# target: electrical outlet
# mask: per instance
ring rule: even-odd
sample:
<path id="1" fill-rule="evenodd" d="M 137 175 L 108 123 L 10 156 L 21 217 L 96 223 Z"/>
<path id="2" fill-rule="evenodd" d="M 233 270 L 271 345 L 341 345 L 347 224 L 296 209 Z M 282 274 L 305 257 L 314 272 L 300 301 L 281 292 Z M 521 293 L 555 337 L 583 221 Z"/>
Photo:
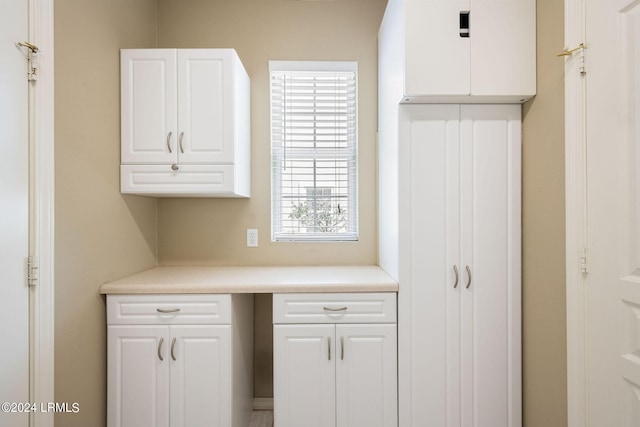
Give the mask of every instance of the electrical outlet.
<path id="1" fill-rule="evenodd" d="M 247 229 L 247 247 L 258 247 L 258 230 L 256 229 Z"/>

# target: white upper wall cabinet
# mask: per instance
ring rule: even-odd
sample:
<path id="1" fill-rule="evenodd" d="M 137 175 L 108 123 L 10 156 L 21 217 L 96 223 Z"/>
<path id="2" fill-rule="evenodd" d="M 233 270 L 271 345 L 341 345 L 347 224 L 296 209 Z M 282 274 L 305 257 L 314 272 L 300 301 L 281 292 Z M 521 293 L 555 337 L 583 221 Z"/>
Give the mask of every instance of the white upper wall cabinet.
<path id="1" fill-rule="evenodd" d="M 535 30 L 536 20 L 535 0 L 468 0 L 462 1 L 440 0 L 390 0 L 379 33 L 380 83 L 394 88 L 394 96 L 397 102 L 430 103 L 522 103 L 536 94 L 536 34 Z"/>
<path id="2" fill-rule="evenodd" d="M 127 49 L 121 51 L 121 188 L 122 193 L 165 196 L 248 197 L 250 181 L 250 85 L 249 78 L 234 49 Z"/>

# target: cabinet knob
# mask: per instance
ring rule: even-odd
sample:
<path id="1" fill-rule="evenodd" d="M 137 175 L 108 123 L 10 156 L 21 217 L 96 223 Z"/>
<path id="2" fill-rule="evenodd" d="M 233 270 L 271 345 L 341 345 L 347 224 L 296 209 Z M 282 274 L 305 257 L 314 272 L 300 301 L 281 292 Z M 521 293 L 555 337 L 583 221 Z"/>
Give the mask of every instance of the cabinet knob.
<path id="1" fill-rule="evenodd" d="M 171 167 L 172 170 L 175 171 L 179 170 L 179 166 L 176 164 L 172 164 Z"/>

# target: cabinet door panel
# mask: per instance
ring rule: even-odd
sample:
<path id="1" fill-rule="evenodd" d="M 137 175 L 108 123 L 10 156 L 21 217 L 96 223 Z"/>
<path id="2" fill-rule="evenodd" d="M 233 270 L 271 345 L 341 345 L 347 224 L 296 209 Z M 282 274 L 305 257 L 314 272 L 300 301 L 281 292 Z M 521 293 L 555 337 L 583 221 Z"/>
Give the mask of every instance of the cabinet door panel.
<path id="1" fill-rule="evenodd" d="M 336 325 L 336 427 L 362 426 L 373 427 L 397 427 L 397 369 L 396 324 L 365 325 Z"/>
<path id="2" fill-rule="evenodd" d="M 274 325 L 274 425 L 281 427 L 335 427 L 335 336 L 334 325 Z"/>
<path id="3" fill-rule="evenodd" d="M 182 141 L 179 157 L 181 163 L 231 163 L 233 159 L 233 79 L 231 62 L 233 58 L 229 52 L 205 49 L 179 49 L 178 54 L 178 89 L 179 137 Z"/>
<path id="4" fill-rule="evenodd" d="M 417 426 L 428 420 L 435 426 L 459 426 L 460 420 L 460 323 L 460 294 L 462 287 L 462 273 L 459 263 L 459 145 L 459 105 L 403 105 L 401 109 L 401 154 L 401 170 L 411 171 L 401 175 L 402 198 L 401 203 L 400 234 L 411 237 L 402 241 L 400 249 L 401 268 L 400 276 L 410 279 L 411 287 L 402 287 L 399 296 L 399 324 L 412 326 L 400 328 L 399 352 L 400 395 L 412 397 L 401 401 L 400 413 L 400 425 Z M 457 286 L 454 265 L 458 270 L 458 282 Z"/>
<path id="5" fill-rule="evenodd" d="M 471 16 L 471 95 L 485 96 L 496 95 L 517 95 L 530 96 L 536 92 L 536 16 L 535 1 L 527 0 L 473 0 Z"/>
<path id="6" fill-rule="evenodd" d="M 177 162 L 177 114 L 176 99 L 177 95 L 176 74 L 176 51 L 172 49 L 121 50 L 121 160 L 123 164 L 169 164 Z"/>
<path id="7" fill-rule="evenodd" d="M 108 427 L 169 427 L 169 328 L 165 326 L 108 326 Z"/>
<path id="8" fill-rule="evenodd" d="M 171 411 L 171 427 L 227 427 L 231 425 L 231 364 L 231 325 L 219 325 L 217 326 L 171 326 Z"/>
<path id="9" fill-rule="evenodd" d="M 462 340 L 463 404 L 468 407 L 463 413 L 463 424 L 479 427 L 505 427 L 510 425 L 510 414 L 520 411 L 520 321 L 520 263 L 520 177 L 520 106 L 515 105 L 499 106 L 462 106 L 461 132 L 463 165 L 462 170 L 463 229 L 462 264 L 470 267 L 472 278 L 470 287 L 462 292 Z"/>
<path id="10" fill-rule="evenodd" d="M 470 95 L 470 45 L 469 38 L 460 37 L 460 27 L 459 23 L 461 11 L 469 11 L 470 1 L 435 0 L 422 2 L 407 1 L 405 15 L 407 33 L 405 51 L 406 59 L 405 94 L 409 96 L 414 95 Z"/>

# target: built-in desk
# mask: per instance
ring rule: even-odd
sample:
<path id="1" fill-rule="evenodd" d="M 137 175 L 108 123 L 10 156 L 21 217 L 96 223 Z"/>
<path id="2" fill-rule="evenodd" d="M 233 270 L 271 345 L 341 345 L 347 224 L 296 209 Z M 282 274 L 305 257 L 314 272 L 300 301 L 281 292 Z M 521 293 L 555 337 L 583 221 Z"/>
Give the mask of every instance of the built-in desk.
<path id="1" fill-rule="evenodd" d="M 395 294 L 399 285 L 378 266 L 307 267 L 157 267 L 101 286 L 100 292 L 107 295 L 108 363 L 108 427 L 127 425 L 210 425 L 214 427 L 247 427 L 253 406 L 253 294 L 265 293 L 280 296 L 282 317 L 277 323 L 312 322 L 320 310 L 325 328 L 331 329 L 332 338 L 317 340 L 319 354 L 327 356 L 331 364 L 337 359 L 336 340 L 342 343 L 340 354 L 354 376 L 369 382 L 381 378 L 386 400 L 393 406 L 384 412 L 395 420 L 395 397 L 388 399 L 389 393 L 395 394 Z M 309 335 L 306 324 L 280 324 L 281 344 L 276 362 L 285 367 L 293 355 L 299 363 L 307 364 L 297 356 L 298 345 L 287 350 L 288 343 L 301 341 L 289 335 L 301 328 Z M 357 412 L 370 412 L 369 406 L 379 407 L 376 393 L 371 392 L 356 400 L 350 399 L 348 406 Z M 275 395 L 276 419 L 289 400 L 281 387 Z M 305 401 L 313 414 L 317 402 L 307 399 L 301 392 L 295 405 Z M 366 370 L 383 359 L 387 367 L 380 373 Z M 279 368 L 277 374 L 291 377 L 296 371 Z M 367 425 L 394 425 L 377 416 L 380 422 Z M 348 413 L 340 408 L 334 409 L 337 416 Z M 282 426 L 288 426 L 286 418 L 280 417 Z M 350 325 L 361 322 L 375 323 L 371 325 Z M 326 392 L 333 397 L 334 387 Z M 350 324 L 333 325 L 348 320 Z M 380 348 L 381 335 L 385 345 Z M 338 391 L 349 389 L 335 386 Z M 371 347 L 359 342 L 373 343 Z"/>

